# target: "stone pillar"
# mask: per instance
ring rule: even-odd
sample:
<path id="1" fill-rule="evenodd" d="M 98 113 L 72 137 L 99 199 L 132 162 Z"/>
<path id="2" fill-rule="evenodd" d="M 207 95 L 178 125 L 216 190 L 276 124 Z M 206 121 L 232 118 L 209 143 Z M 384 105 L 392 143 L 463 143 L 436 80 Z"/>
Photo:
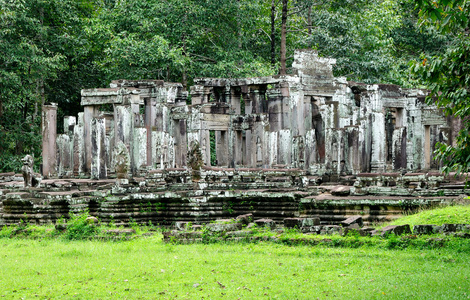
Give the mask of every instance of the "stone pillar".
<path id="1" fill-rule="evenodd" d="M 176 167 L 182 167 L 186 166 L 187 154 L 187 138 L 186 134 L 187 128 L 187 124 L 186 119 L 178 119 L 173 121 L 174 127 L 174 135 L 175 143 L 174 141 L 175 161 Z"/>
<path id="2" fill-rule="evenodd" d="M 380 172 L 384 172 L 385 162 L 385 141 L 386 137 L 385 130 L 385 118 L 383 113 L 378 112 L 374 112 L 372 115 L 372 143 L 371 166 L 371 171 Z"/>
<path id="3" fill-rule="evenodd" d="M 241 114 L 241 91 L 233 88 L 231 90 L 231 95 L 230 99 L 231 107 L 235 114 Z"/>
<path id="4" fill-rule="evenodd" d="M 76 124 L 76 118 L 73 116 L 64 116 L 64 130 L 65 134 L 59 135 L 57 139 L 58 155 L 57 161 L 58 173 L 59 176 L 71 176 L 73 173 L 73 145 L 74 131 Z"/>
<path id="5" fill-rule="evenodd" d="M 268 104 L 268 110 L 269 118 L 270 130 L 271 132 L 278 131 L 283 128 L 282 127 L 282 98 L 278 95 L 273 95 L 273 98 L 270 98 Z"/>
<path id="6" fill-rule="evenodd" d="M 258 88 L 254 88 L 250 90 L 251 105 L 252 109 L 252 113 L 256 113 L 257 114 L 261 113 L 260 108 L 260 92 Z"/>
<path id="7" fill-rule="evenodd" d="M 114 105 L 114 116 L 115 124 L 114 128 L 115 132 L 115 145 L 117 145 L 121 142 L 128 147 L 130 142 L 131 136 L 131 128 L 132 118 L 131 109 L 129 105 Z"/>
<path id="8" fill-rule="evenodd" d="M 228 164 L 228 150 L 229 146 L 228 139 L 229 139 L 227 131 L 217 131 L 215 132 L 216 144 L 216 154 L 218 165 L 219 166 L 227 166 Z"/>
<path id="9" fill-rule="evenodd" d="M 84 113 L 78 113 L 77 125 L 74 127 L 73 148 L 73 175 L 75 176 L 84 175 L 85 169 L 85 162 L 84 139 Z"/>
<path id="10" fill-rule="evenodd" d="M 147 166 L 152 166 L 153 159 L 152 154 L 153 154 L 152 149 L 152 132 L 156 125 L 156 109 L 155 105 L 156 105 L 155 99 L 149 98 L 145 100 L 145 126 L 147 130 Z"/>
<path id="11" fill-rule="evenodd" d="M 85 172 L 89 172 L 91 169 L 91 162 L 92 158 L 91 149 L 91 125 L 92 119 L 98 116 L 99 112 L 99 107 L 97 106 L 92 105 L 88 105 L 84 107 L 84 144 L 85 156 L 84 154 L 85 160 Z"/>
<path id="12" fill-rule="evenodd" d="M 239 166 L 243 164 L 242 160 L 243 154 L 243 135 L 241 130 L 232 130 L 233 138 L 233 144 L 234 142 L 233 149 L 234 153 L 233 151 L 234 164 L 235 166 Z"/>
<path id="13" fill-rule="evenodd" d="M 133 157 L 131 159 L 132 164 L 131 169 L 133 175 L 138 175 L 138 171 L 143 167 L 147 166 L 148 153 L 147 152 L 147 139 L 148 135 L 147 133 L 147 129 L 143 127 L 138 127 L 133 129 L 132 149 L 132 153 Z"/>
<path id="14" fill-rule="evenodd" d="M 431 133 L 430 135 L 431 129 L 430 131 L 431 127 L 430 125 L 425 125 L 424 128 L 424 169 L 428 170 L 429 168 L 430 170 L 431 162 Z"/>
<path id="15" fill-rule="evenodd" d="M 106 154 L 105 140 L 106 136 L 105 131 L 105 119 L 101 117 L 102 118 L 93 118 L 91 124 L 91 179 L 105 179 L 107 176 L 107 168 L 106 163 L 107 159 Z"/>
<path id="16" fill-rule="evenodd" d="M 56 142 L 57 108 L 57 103 L 52 103 L 49 105 L 44 105 L 42 108 L 42 153 L 43 159 L 42 174 L 44 178 L 47 178 L 56 175 L 56 169 L 57 149 Z"/>

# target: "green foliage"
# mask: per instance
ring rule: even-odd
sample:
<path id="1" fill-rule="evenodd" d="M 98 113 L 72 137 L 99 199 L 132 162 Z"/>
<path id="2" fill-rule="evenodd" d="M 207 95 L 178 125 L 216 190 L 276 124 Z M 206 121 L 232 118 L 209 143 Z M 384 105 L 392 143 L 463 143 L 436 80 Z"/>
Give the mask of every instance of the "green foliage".
<path id="1" fill-rule="evenodd" d="M 429 56 L 423 55 L 419 61 L 415 61 L 412 68 L 415 75 L 432 90 L 430 95 L 427 99 L 428 103 L 435 104 L 447 114 L 461 120 L 462 128 L 455 140 L 448 144 L 438 143 L 435 158 L 444 163 L 443 171 L 447 173 L 454 171 L 460 173 L 469 171 L 470 165 L 470 138 L 469 129 L 470 125 L 468 116 L 470 116 L 470 55 L 469 18 L 470 2 L 461 0 L 442 0 L 430 2 L 419 0 L 417 6 L 421 8 L 420 17 L 423 23 L 433 25 L 442 32 L 455 37 L 446 52 L 441 55 Z"/>
<path id="2" fill-rule="evenodd" d="M 94 224 L 87 221 L 87 218 L 90 217 L 89 212 L 79 214 L 75 214 L 71 213 L 70 218 L 67 222 L 67 226 L 65 235 L 65 239 L 70 240 L 79 240 L 86 239 L 90 238 L 94 236 L 99 232 L 98 227 Z"/>

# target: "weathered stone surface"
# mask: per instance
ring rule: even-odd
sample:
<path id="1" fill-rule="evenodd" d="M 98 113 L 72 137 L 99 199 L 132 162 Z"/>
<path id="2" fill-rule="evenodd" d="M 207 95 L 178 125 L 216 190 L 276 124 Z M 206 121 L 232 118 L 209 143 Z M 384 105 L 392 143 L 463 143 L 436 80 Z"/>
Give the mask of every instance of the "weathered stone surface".
<path id="1" fill-rule="evenodd" d="M 341 222 L 341 226 L 342 225 L 345 227 L 352 226 L 350 225 L 356 224 L 360 227 L 364 226 L 363 225 L 363 220 L 361 216 L 352 216 Z"/>
<path id="2" fill-rule="evenodd" d="M 271 219 L 263 218 L 265 219 L 260 219 L 254 220 L 254 222 L 257 226 L 262 227 L 267 227 L 271 229 L 274 229 L 276 225 L 274 221 Z"/>
<path id="3" fill-rule="evenodd" d="M 285 218 L 283 222 L 284 222 L 284 227 L 289 228 L 298 228 L 302 227 L 302 223 L 303 219 L 301 218 Z"/>
<path id="4" fill-rule="evenodd" d="M 382 229 L 381 234 L 382 236 L 386 236 L 390 234 L 400 235 L 407 234 L 411 234 L 411 230 L 409 225 L 407 224 L 405 225 L 390 225 L 383 228 Z"/>
<path id="5" fill-rule="evenodd" d="M 237 216 L 236 220 L 242 224 L 247 225 L 251 222 L 253 221 L 253 214 L 243 214 L 245 215 L 241 215 Z"/>
<path id="6" fill-rule="evenodd" d="M 340 234 L 342 227 L 337 225 L 325 225 L 324 227 L 323 225 L 320 231 L 320 234 Z"/>
<path id="7" fill-rule="evenodd" d="M 434 225 L 414 225 L 413 228 L 413 233 L 417 235 L 424 235 L 431 234 L 433 233 L 433 229 Z"/>
<path id="8" fill-rule="evenodd" d="M 313 226 L 320 225 L 320 218 L 316 217 L 310 217 L 308 218 L 304 218 L 303 217 L 301 226 L 304 227 L 309 227 Z"/>
<path id="9" fill-rule="evenodd" d="M 236 231 L 241 229 L 242 228 L 242 224 L 238 223 L 208 223 L 210 224 L 206 224 L 206 228 L 211 231 L 214 232 L 219 232 Z"/>
<path id="10" fill-rule="evenodd" d="M 338 187 L 334 187 L 331 191 L 332 196 L 333 195 L 346 196 L 350 194 L 351 187 L 349 186 L 336 186 Z"/>

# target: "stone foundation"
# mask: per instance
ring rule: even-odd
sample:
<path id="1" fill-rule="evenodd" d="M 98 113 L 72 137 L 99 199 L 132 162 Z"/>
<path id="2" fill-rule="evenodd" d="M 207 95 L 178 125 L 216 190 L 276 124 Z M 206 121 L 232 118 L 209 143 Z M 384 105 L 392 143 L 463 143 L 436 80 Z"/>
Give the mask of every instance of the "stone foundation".
<path id="1" fill-rule="evenodd" d="M 177 222 L 191 222 L 195 224 L 205 224 L 217 219 L 233 218 L 240 215 L 251 214 L 254 219 L 270 219 L 279 224 L 287 218 L 318 218 L 321 225 L 337 225 L 352 216 L 361 216 L 365 225 L 393 220 L 408 211 L 435 206 L 451 204 L 462 199 L 459 195 L 470 191 L 464 189 L 464 182 L 454 177 L 440 177 L 438 186 L 428 183 L 435 180 L 435 175 L 424 174 L 422 178 L 426 188 L 414 186 L 391 186 L 378 185 L 360 187 L 361 178 L 348 176 L 339 180 L 352 185 L 317 184 L 316 177 L 308 176 L 305 171 L 260 169 L 256 170 L 212 169 L 200 171 L 200 179 L 193 181 L 190 173 L 184 170 L 174 169 L 167 169 L 156 172 L 149 172 L 145 178 L 95 180 L 85 179 L 47 179 L 42 181 L 40 187 L 24 189 L 22 181 L 6 180 L 0 183 L 0 224 L 15 224 L 23 220 L 31 223 L 42 224 L 54 222 L 61 217 L 67 218 L 71 212 L 78 213 L 87 210 L 106 224 L 112 222 L 118 225 L 126 225 L 132 222 L 147 224 L 171 225 Z M 0 174 L 0 178 L 12 179 L 11 174 Z M 384 177 L 378 174 L 377 182 L 382 182 Z"/>

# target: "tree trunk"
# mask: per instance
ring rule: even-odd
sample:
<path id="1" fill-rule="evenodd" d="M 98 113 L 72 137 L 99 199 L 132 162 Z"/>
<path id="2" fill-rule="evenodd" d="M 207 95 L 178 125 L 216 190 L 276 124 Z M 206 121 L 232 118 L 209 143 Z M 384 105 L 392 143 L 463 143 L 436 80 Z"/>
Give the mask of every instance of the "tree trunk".
<path id="1" fill-rule="evenodd" d="M 276 3 L 275 5 L 276 0 L 272 0 L 271 7 L 271 64 L 273 67 L 276 63 L 275 44 L 275 17 Z"/>
<path id="2" fill-rule="evenodd" d="M 312 34 L 312 21 L 311 16 L 312 10 L 312 6 L 311 4 L 308 8 L 308 14 L 307 18 L 308 28 L 308 37 L 310 38 Z M 311 43 L 310 41 L 309 44 Z"/>
<path id="3" fill-rule="evenodd" d="M 281 29 L 281 35 L 280 56 L 280 65 L 281 63 L 279 75 L 286 75 L 286 42 L 287 28 L 287 24 L 288 0 L 282 0 L 282 8 Z"/>

